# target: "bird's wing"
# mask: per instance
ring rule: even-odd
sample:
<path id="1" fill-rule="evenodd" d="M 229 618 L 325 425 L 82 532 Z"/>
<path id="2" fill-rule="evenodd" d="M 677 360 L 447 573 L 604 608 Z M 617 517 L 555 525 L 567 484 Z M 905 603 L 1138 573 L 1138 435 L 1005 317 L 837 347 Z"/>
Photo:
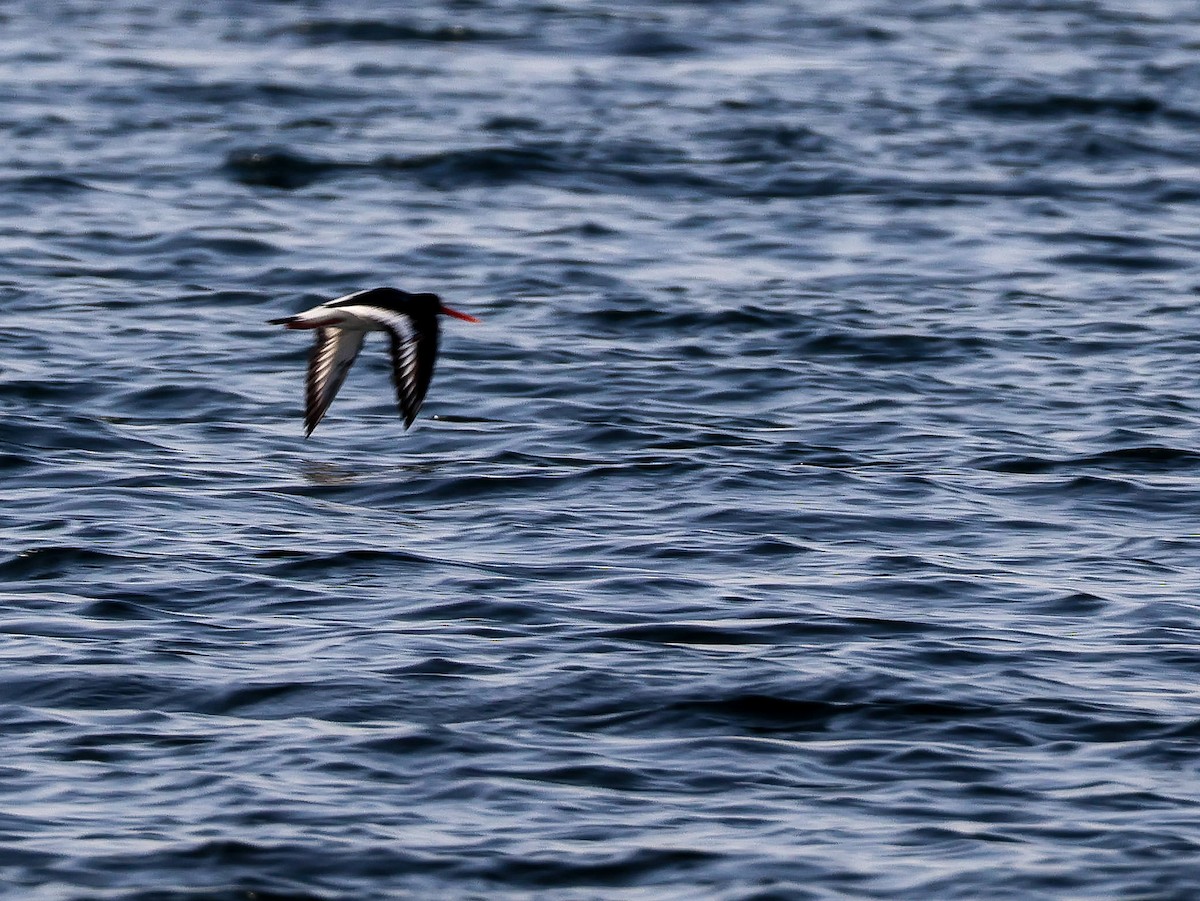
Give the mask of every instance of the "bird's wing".
<path id="1" fill-rule="evenodd" d="M 365 333 L 360 330 L 346 330 L 335 328 L 318 328 L 310 355 L 307 374 L 306 389 L 305 435 L 309 436 L 325 414 L 344 381 L 351 366 L 361 349 Z"/>
<path id="2" fill-rule="evenodd" d="M 411 426 L 421 407 L 432 378 L 438 343 L 438 325 L 436 316 L 420 317 L 371 306 L 366 316 L 382 325 L 389 334 L 392 369 L 397 401 L 406 429 Z"/>

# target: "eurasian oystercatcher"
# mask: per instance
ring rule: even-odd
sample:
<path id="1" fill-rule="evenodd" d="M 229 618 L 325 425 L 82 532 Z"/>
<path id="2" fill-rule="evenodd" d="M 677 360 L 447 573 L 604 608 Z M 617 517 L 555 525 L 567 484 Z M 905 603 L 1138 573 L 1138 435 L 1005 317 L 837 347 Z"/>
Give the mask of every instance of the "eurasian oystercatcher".
<path id="1" fill-rule="evenodd" d="M 383 331 L 389 334 L 393 377 L 398 405 L 407 429 L 415 419 L 422 404 L 432 377 L 438 345 L 439 313 L 470 322 L 479 322 L 477 318 L 446 307 L 434 293 L 411 293 L 388 287 L 380 287 L 353 293 L 330 301 L 296 315 L 270 320 L 269 324 L 283 325 L 290 329 L 315 329 L 315 338 L 308 364 L 306 387 L 305 437 L 309 436 L 326 413 L 360 350 L 367 331 Z"/>

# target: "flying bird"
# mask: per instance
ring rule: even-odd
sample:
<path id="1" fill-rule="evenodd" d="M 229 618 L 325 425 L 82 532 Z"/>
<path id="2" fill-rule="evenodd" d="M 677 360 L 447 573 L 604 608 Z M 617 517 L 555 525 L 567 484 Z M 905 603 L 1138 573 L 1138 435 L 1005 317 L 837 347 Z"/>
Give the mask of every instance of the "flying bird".
<path id="1" fill-rule="evenodd" d="M 446 315 L 470 322 L 479 322 L 477 318 L 446 307 L 434 293 L 412 293 L 388 287 L 379 287 L 353 293 L 327 302 L 296 315 L 270 320 L 269 324 L 285 326 L 290 329 L 315 329 L 315 339 L 309 359 L 306 384 L 305 437 L 309 436 L 326 413 L 360 350 L 367 331 L 383 331 L 389 335 L 393 378 L 398 406 L 407 428 L 413 423 L 422 404 L 432 377 L 438 345 L 439 315 Z"/>

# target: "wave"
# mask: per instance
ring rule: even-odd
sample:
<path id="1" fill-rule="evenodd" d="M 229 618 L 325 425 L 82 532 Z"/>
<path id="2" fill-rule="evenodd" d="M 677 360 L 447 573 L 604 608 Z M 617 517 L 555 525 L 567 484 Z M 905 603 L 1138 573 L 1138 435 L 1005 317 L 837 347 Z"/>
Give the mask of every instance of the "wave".
<path id="1" fill-rule="evenodd" d="M 977 463 L 981 468 L 999 472 L 1035 474 L 1094 469 L 1127 474 L 1187 471 L 1192 471 L 1200 467 L 1200 453 L 1189 449 L 1160 445 L 1117 448 L 1094 453 L 1055 458 L 1030 455 L 1006 455 L 981 459 Z"/>
<path id="2" fill-rule="evenodd" d="M 490 42 L 513 39 L 515 34 L 463 24 L 426 25 L 411 21 L 365 18 L 313 18 L 300 21 L 279 32 L 298 36 L 313 44 L 324 44 L 345 42 L 392 43 L 469 43 Z"/>
<path id="3" fill-rule="evenodd" d="M 1145 119 L 1171 110 L 1159 99 L 1150 95 L 1093 94 L 1047 91 L 1037 86 L 1003 88 L 971 99 L 965 104 L 969 110 L 994 116 L 1039 119 L 1061 120 L 1065 117 L 1115 117 L 1125 119 Z"/>

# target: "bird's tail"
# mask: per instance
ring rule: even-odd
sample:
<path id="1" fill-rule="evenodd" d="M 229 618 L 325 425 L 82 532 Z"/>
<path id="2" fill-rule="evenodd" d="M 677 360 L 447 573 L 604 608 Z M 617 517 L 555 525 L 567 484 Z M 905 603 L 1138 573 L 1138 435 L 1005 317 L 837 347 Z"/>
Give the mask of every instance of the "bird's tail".
<path id="1" fill-rule="evenodd" d="M 278 325 L 287 325 L 295 321 L 299 317 L 293 316 L 284 317 L 270 320 L 267 321 L 267 324 Z"/>

